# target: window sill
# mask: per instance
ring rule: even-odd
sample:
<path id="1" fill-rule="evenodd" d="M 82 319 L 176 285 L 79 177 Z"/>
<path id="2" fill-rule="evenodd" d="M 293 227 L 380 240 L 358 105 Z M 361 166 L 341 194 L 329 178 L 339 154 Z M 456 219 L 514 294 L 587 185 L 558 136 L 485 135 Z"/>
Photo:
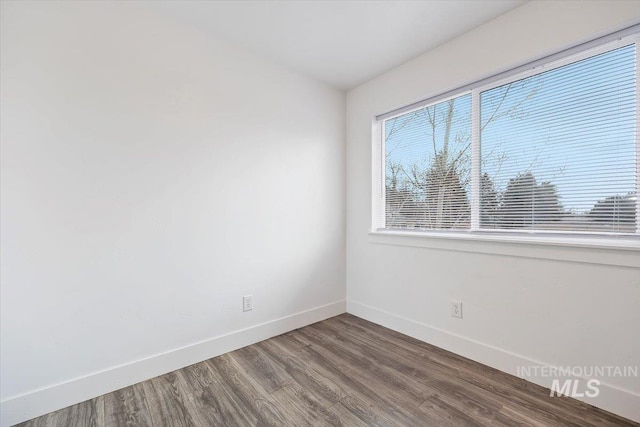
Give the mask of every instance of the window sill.
<path id="1" fill-rule="evenodd" d="M 428 248 L 433 249 L 533 258 L 557 260 L 582 263 L 612 265 L 618 266 L 640 268 L 640 239 L 579 236 L 540 236 L 516 235 L 512 234 L 457 232 L 451 233 L 400 231 L 388 231 L 373 231 L 368 234 L 370 243 Z"/>

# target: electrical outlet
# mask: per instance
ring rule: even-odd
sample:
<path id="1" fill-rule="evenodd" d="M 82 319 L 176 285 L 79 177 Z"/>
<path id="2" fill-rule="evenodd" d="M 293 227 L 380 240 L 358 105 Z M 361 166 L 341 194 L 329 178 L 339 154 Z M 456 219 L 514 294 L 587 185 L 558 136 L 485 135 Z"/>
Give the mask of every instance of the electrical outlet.
<path id="1" fill-rule="evenodd" d="M 451 312 L 451 316 L 453 317 L 462 318 L 462 302 L 456 301 L 452 301 L 450 302 Z"/>
<path id="2" fill-rule="evenodd" d="M 252 295 L 248 295 L 243 297 L 243 310 L 244 312 L 251 311 L 253 308 L 253 297 Z"/>

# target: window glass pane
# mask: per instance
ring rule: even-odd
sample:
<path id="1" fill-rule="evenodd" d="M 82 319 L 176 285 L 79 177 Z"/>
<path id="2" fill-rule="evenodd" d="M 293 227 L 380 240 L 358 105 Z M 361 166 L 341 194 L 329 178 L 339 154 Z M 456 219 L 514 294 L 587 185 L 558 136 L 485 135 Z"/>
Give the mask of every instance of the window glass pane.
<path id="1" fill-rule="evenodd" d="M 524 79 L 483 92 L 480 96 L 481 120 L 480 225 L 484 229 L 571 231 L 586 231 L 628 233 L 636 233 L 636 128 L 635 45 L 630 45 Z"/>
<path id="2" fill-rule="evenodd" d="M 446 229 L 468 229 L 470 224 L 471 122 L 471 96 L 468 94 L 392 118 L 385 121 L 384 133 L 385 151 L 385 216 L 387 228 Z"/>

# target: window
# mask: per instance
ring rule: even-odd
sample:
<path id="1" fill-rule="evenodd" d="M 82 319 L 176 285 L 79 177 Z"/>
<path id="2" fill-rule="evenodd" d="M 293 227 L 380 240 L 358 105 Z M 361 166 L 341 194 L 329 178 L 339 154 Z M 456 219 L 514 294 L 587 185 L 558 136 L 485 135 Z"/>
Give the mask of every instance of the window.
<path id="1" fill-rule="evenodd" d="M 513 75 L 509 78 L 469 87 L 440 99 L 385 115 L 375 126 L 379 141 L 379 171 L 375 187 L 374 230 L 505 232 L 534 234 L 549 233 L 631 236 L 640 236 L 638 190 L 640 179 L 640 146 L 638 134 L 638 93 L 637 46 L 635 40 L 627 38 Z"/>
<path id="2" fill-rule="evenodd" d="M 466 229 L 470 227 L 471 212 L 468 193 L 471 173 L 471 97 L 469 93 L 386 120 L 384 125 L 385 139 L 385 205 L 386 227 L 393 228 L 444 229 Z"/>

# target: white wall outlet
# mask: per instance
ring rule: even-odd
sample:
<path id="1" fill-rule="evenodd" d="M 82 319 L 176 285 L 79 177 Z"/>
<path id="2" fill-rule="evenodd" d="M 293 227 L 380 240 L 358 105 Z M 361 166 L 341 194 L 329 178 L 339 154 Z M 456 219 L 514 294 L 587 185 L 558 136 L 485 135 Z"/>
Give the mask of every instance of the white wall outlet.
<path id="1" fill-rule="evenodd" d="M 451 316 L 453 317 L 462 318 L 462 302 L 458 301 L 450 301 L 451 312 Z"/>
<path id="2" fill-rule="evenodd" d="M 253 296 L 251 295 L 247 295 L 243 297 L 243 310 L 244 312 L 251 311 L 253 308 Z"/>

